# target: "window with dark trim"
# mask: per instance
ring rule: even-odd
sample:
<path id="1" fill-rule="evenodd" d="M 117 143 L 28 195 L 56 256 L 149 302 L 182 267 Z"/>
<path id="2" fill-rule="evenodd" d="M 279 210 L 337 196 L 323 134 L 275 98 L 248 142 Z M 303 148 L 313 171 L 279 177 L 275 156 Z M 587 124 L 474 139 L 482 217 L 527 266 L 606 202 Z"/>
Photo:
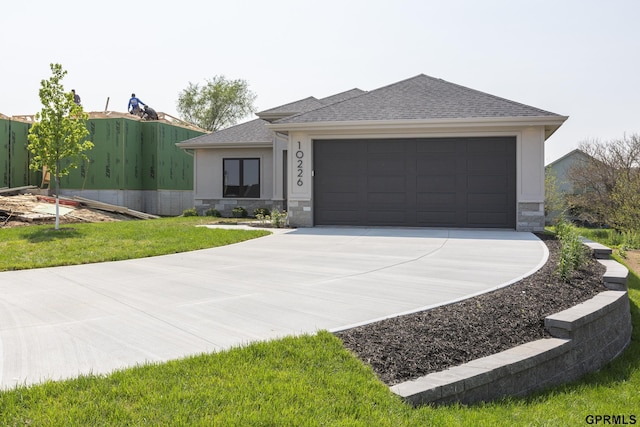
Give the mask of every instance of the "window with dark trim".
<path id="1" fill-rule="evenodd" d="M 235 159 L 223 159 L 223 197 L 244 198 L 260 198 L 260 160 L 257 158 L 237 158 Z"/>

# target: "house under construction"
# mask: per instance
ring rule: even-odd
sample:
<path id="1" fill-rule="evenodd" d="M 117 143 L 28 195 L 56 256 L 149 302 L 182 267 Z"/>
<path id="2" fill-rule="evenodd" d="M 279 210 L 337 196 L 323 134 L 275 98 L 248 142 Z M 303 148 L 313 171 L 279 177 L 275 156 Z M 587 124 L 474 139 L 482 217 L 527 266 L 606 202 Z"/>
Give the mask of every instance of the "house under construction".
<path id="1" fill-rule="evenodd" d="M 188 153 L 176 147 L 176 143 L 204 134 L 206 131 L 163 113 L 159 113 L 159 120 L 145 121 L 131 114 L 107 111 L 89 113 L 87 124 L 90 139 L 94 144 L 93 149 L 85 153 L 89 159 L 60 180 L 60 196 L 78 196 L 158 215 L 179 215 L 186 209 L 193 207 L 193 157 Z M 0 114 L 0 187 L 18 187 L 32 185 L 45 188 L 49 185 L 43 178 L 41 171 L 33 171 L 28 168 L 32 156 L 27 147 L 29 130 L 34 121 L 33 116 L 16 116 L 8 117 Z"/>

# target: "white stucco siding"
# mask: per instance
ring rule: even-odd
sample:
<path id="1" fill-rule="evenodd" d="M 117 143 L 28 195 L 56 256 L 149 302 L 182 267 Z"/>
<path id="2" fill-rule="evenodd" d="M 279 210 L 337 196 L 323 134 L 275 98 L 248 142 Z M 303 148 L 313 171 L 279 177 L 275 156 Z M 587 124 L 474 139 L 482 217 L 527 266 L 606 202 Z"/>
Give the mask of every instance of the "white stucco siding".
<path id="1" fill-rule="evenodd" d="M 310 135 L 305 133 L 296 132 L 292 132 L 289 137 L 288 158 L 289 170 L 287 187 L 289 200 L 310 200 L 312 192 L 312 172 L 313 166 L 312 143 Z"/>
<path id="2" fill-rule="evenodd" d="M 284 181 L 284 172 L 288 165 L 285 164 L 284 152 L 287 151 L 288 145 L 288 137 L 286 134 L 276 133 L 273 154 L 273 163 L 272 167 L 274 172 L 273 177 L 273 200 L 283 200 L 286 198 L 284 192 L 284 187 L 286 184 Z"/>
<path id="3" fill-rule="evenodd" d="M 274 174 L 273 170 L 274 166 L 272 148 L 232 149 L 200 149 L 196 151 L 195 160 L 195 180 L 194 199 L 219 199 L 223 197 L 223 159 L 232 158 L 256 158 L 260 159 L 260 199 L 271 199 L 273 196 L 274 180 Z"/>
<path id="4" fill-rule="evenodd" d="M 517 170 L 518 184 L 517 201 L 523 203 L 535 202 L 542 203 L 544 199 L 544 127 L 527 127 L 522 130 L 518 146 Z"/>

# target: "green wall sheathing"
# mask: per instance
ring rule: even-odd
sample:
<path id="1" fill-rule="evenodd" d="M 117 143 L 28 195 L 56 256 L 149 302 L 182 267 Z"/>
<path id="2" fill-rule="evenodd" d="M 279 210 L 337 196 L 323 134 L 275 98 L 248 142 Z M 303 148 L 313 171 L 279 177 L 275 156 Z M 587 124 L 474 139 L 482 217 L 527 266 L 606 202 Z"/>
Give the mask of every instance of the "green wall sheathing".
<path id="1" fill-rule="evenodd" d="M 10 169 L 9 164 L 9 144 L 10 126 L 10 122 L 8 119 L 0 118 L 0 187 L 9 187 L 9 173 Z"/>
<path id="2" fill-rule="evenodd" d="M 143 122 L 126 118 L 95 118 L 87 120 L 87 126 L 90 132 L 89 138 L 94 144 L 94 148 L 86 153 L 90 160 L 84 163 L 61 180 L 62 189 L 82 189 L 86 190 L 99 189 L 138 190 L 193 190 L 193 157 L 175 146 L 176 143 L 204 134 L 202 132 L 155 121 Z"/>
<path id="3" fill-rule="evenodd" d="M 203 134 L 194 130 L 178 127 L 166 123 L 156 122 L 143 122 L 142 127 L 143 153 L 143 167 L 144 171 L 143 186 L 145 190 L 193 190 L 193 157 L 175 146 L 175 144 Z"/>
<path id="4" fill-rule="evenodd" d="M 31 124 L 11 119 L 9 129 L 9 178 L 8 187 L 18 187 L 30 185 L 41 185 L 40 181 L 41 173 L 29 170 L 30 154 L 28 150 L 28 135 Z"/>
<path id="5" fill-rule="evenodd" d="M 91 119 L 87 121 L 87 127 L 89 131 L 88 139 L 95 145 L 91 150 L 84 152 L 90 160 L 81 164 L 67 176 L 61 179 L 61 186 L 66 189 L 115 189 L 138 190 L 142 188 L 140 154 L 140 147 L 141 139 L 139 122 L 123 118 Z"/>

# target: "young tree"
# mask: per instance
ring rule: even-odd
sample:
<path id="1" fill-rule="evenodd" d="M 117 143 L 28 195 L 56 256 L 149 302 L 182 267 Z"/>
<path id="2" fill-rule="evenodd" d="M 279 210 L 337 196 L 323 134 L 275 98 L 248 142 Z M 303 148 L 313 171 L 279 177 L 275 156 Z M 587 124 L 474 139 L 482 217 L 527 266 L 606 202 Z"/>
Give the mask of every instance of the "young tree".
<path id="1" fill-rule="evenodd" d="M 255 94 L 249 90 L 247 82 L 243 80 L 228 80 L 223 76 L 216 76 L 212 79 L 206 80 L 206 84 L 202 86 L 189 82 L 189 86 L 179 94 L 177 109 L 183 119 L 202 128 L 212 132 L 235 124 L 240 119 L 256 111 L 253 104 L 256 98 Z"/>
<path id="2" fill-rule="evenodd" d="M 61 81 L 67 73 L 60 64 L 49 64 L 53 75 L 47 80 L 42 80 L 39 95 L 43 107 L 41 111 L 35 115 L 35 122 L 29 131 L 28 139 L 29 143 L 28 148 L 33 155 L 30 165 L 31 170 L 39 170 L 45 167 L 55 183 L 56 209 L 55 229 L 59 229 L 59 178 L 68 175 L 72 168 L 77 168 L 80 161 L 87 158 L 83 152 L 92 148 L 93 143 L 85 139 L 89 134 L 86 124 L 88 116 L 83 110 L 82 106 L 75 103 L 73 94 L 65 91 Z"/>
<path id="3" fill-rule="evenodd" d="M 545 172 L 545 203 L 544 207 L 545 211 L 545 217 L 548 223 L 555 223 L 565 218 L 567 205 L 564 194 L 559 189 L 557 177 L 552 169 L 548 168 Z"/>

